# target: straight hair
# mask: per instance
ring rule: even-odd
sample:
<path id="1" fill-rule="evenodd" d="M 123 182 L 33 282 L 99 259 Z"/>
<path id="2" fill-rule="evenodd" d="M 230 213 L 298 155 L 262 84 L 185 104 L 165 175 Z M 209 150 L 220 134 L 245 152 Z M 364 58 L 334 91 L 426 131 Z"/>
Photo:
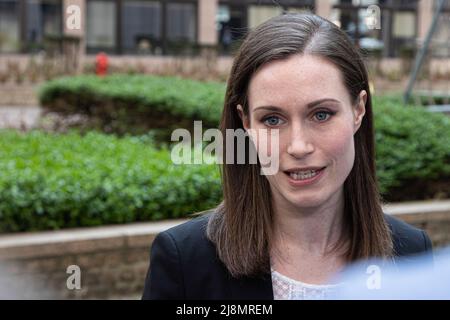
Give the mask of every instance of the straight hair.
<path id="1" fill-rule="evenodd" d="M 344 257 L 348 262 L 373 257 L 389 258 L 392 254 L 392 237 L 388 226 L 384 218 L 376 176 L 372 105 L 367 72 L 361 54 L 344 32 L 331 22 L 314 14 L 304 13 L 300 14 L 285 14 L 270 19 L 257 27 L 246 36 L 235 57 L 228 81 L 220 127 L 223 137 L 226 137 L 226 129 L 244 129 L 236 108 L 238 104 L 242 105 L 244 112 L 248 117 L 248 85 L 255 72 L 271 61 L 286 59 L 295 54 L 312 55 L 324 58 L 332 63 L 340 70 L 345 87 L 349 94 L 353 105 L 358 103 L 359 93 L 363 90 L 367 91 L 366 111 L 359 129 L 354 137 L 355 151 L 355 159 L 353 167 L 344 183 L 344 223 L 346 230 L 341 240 L 348 239 L 349 243 L 345 250 Z M 260 174 L 260 164 L 225 164 L 227 150 L 224 150 L 221 172 L 223 191 L 223 200 L 209 219 L 207 229 L 207 236 L 215 245 L 219 257 L 233 277 L 265 275 L 270 271 L 270 249 L 273 227 L 273 206 L 270 186 L 266 177 Z"/>

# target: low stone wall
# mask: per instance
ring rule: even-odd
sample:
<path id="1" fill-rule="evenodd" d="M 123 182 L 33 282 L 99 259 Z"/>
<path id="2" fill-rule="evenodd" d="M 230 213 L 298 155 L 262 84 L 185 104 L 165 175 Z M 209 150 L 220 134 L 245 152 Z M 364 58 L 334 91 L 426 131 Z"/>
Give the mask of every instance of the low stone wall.
<path id="1" fill-rule="evenodd" d="M 138 299 L 141 295 L 149 261 L 149 249 L 156 234 L 186 220 L 174 220 L 161 222 L 132 224 L 117 226 L 98 227 L 59 231 L 6 235 L 0 236 L 0 298 L 61 299 Z M 385 206 L 385 212 L 426 230 L 432 239 L 434 246 L 438 247 L 450 244 L 450 201 L 420 202 Z M 67 272 L 68 266 L 79 266 L 81 289 L 73 288 L 77 283 L 74 279 L 77 273 Z"/>
<path id="2" fill-rule="evenodd" d="M 17 83 L 9 83 L 5 84 L 0 84 L 0 106 L 35 106 L 39 105 L 38 97 L 37 93 L 38 89 L 38 84 L 22 84 L 18 85 Z"/>
<path id="3" fill-rule="evenodd" d="M 408 223 L 426 231 L 431 238 L 434 248 L 437 248 L 450 245 L 450 201 L 422 201 L 420 202 L 411 202 L 400 204 L 388 205 L 384 207 L 384 211 Z"/>
<path id="4" fill-rule="evenodd" d="M 140 69 L 144 69 L 148 72 L 160 71 L 161 68 L 170 68 L 176 67 L 184 69 L 188 69 L 202 67 L 208 59 L 199 55 L 195 57 L 144 55 L 116 55 L 110 54 L 109 59 L 110 65 L 117 65 L 133 67 Z M 0 54 L 0 72 L 8 70 L 8 64 L 12 63 L 17 66 L 20 70 L 25 70 L 30 63 L 31 58 L 39 63 L 44 60 L 42 55 L 14 54 Z M 401 58 L 393 58 L 383 57 L 379 62 L 379 70 L 384 74 L 389 74 L 393 72 L 404 74 L 409 74 L 410 68 L 405 69 L 405 61 Z M 434 58 L 430 60 L 430 75 L 433 77 L 448 77 L 450 70 L 450 59 L 446 58 Z M 228 74 L 231 68 L 233 60 L 233 56 L 219 56 L 213 60 L 214 64 L 214 68 L 217 72 Z M 95 55 L 82 55 L 81 65 L 94 64 L 95 60 Z M 371 59 L 372 62 L 375 63 L 375 59 Z M 413 61 L 408 62 L 411 66 Z"/>
<path id="5" fill-rule="evenodd" d="M 156 234 L 186 220 L 178 220 L 168 222 L 144 223 L 116 226 L 86 228 L 60 231 L 9 235 L 0 236 L 0 298 L 55 299 L 104 299 L 111 298 L 130 299 L 139 298 L 142 291 L 145 275 L 148 267 L 150 246 Z M 67 272 L 68 267 L 74 265 L 80 267 L 81 289 L 68 290 L 67 281 L 72 274 Z M 76 284 L 75 280 L 69 283 Z"/>

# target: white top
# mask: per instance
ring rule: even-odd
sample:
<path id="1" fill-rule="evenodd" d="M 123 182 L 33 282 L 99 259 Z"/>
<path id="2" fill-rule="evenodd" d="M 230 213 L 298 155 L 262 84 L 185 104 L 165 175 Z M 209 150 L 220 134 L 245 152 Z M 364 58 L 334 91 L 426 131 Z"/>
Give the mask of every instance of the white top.
<path id="1" fill-rule="evenodd" d="M 340 286 L 339 284 L 318 285 L 305 283 L 290 278 L 272 269 L 271 270 L 272 284 L 273 288 L 274 300 L 319 300 L 332 299 L 336 294 Z"/>

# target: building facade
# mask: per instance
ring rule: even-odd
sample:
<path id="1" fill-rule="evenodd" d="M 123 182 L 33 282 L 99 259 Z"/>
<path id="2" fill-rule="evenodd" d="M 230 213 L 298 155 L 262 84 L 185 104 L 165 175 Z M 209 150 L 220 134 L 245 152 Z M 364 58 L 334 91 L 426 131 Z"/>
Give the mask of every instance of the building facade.
<path id="1" fill-rule="evenodd" d="M 102 51 L 112 54 L 123 55 L 195 55 L 204 47 L 215 47 L 221 54 L 229 54 L 248 30 L 271 17 L 286 12 L 299 12 L 307 10 L 329 19 L 341 27 L 359 46 L 369 48 L 378 48 L 384 57 L 398 57 L 404 48 L 412 47 L 419 41 L 423 40 L 431 23 L 436 0 L 240 0 L 0 0 L 0 53 L 31 53 L 45 49 L 47 39 L 68 36 L 80 37 L 82 53 L 92 54 Z M 80 9 L 81 25 L 79 29 L 73 30 L 64 23 L 69 15 L 67 8 L 74 5 Z M 379 28 L 367 28 L 366 19 L 370 5 L 376 5 L 380 10 Z M 445 11 L 450 12 L 450 4 L 446 3 Z"/>

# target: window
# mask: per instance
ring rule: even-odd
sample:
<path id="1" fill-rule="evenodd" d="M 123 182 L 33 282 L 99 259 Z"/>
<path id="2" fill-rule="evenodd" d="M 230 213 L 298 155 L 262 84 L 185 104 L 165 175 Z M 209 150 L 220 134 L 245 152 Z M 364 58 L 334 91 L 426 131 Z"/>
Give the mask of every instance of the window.
<path id="1" fill-rule="evenodd" d="M 415 36 L 415 31 L 416 17 L 414 13 L 412 12 L 396 12 L 394 15 L 394 22 L 393 33 L 394 37 L 411 38 Z"/>
<path id="2" fill-rule="evenodd" d="M 435 57 L 450 58 L 450 3 L 447 1 L 444 5 L 443 10 L 437 19 L 437 24 L 435 32 L 432 37 L 431 40 L 432 55 Z M 447 3 L 447 9 L 445 8 Z"/>
<path id="3" fill-rule="evenodd" d="M 160 51 L 161 43 L 161 6 L 159 2 L 151 1 L 127 1 L 123 3 L 122 12 L 122 41 L 123 51 L 127 53 L 152 53 Z"/>
<path id="4" fill-rule="evenodd" d="M 251 29 L 255 27 L 269 19 L 275 16 L 282 14 L 283 10 L 283 8 L 279 6 L 268 6 L 254 5 L 250 5 L 248 9 L 248 14 L 249 20 L 248 27 Z"/>
<path id="5" fill-rule="evenodd" d="M 195 54 L 196 46 L 195 44 L 196 40 L 196 5 L 193 3 L 168 3 L 166 7 L 166 13 L 165 17 L 166 21 L 166 34 L 167 44 L 166 51 L 168 54 L 181 55 L 191 55 Z"/>
<path id="6" fill-rule="evenodd" d="M 195 0 L 182 2 L 178 0 L 173 2 L 166 0 L 87 0 L 87 24 L 86 22 L 87 53 L 95 53 L 101 51 L 120 54 L 159 54 L 169 54 L 186 53 L 186 47 L 191 52 L 195 45 L 197 28 L 197 6 Z"/>
<path id="7" fill-rule="evenodd" d="M 19 49 L 19 27 L 18 0 L 0 0 L 0 52 L 17 52 Z"/>
<path id="8" fill-rule="evenodd" d="M 305 7 L 288 7 L 286 11 L 288 13 L 308 13 L 312 12 L 311 8 Z"/>
<path id="9" fill-rule="evenodd" d="M 217 11 L 216 20 L 218 36 L 219 49 L 221 53 L 229 54 L 235 50 L 239 44 L 240 40 L 245 36 L 247 29 L 247 20 L 246 11 L 244 7 L 240 6 L 234 6 L 220 4 Z"/>
<path id="10" fill-rule="evenodd" d="M 62 35 L 62 1 L 58 0 L 27 0 L 26 4 L 27 6 L 26 40 L 28 44 L 29 50 L 34 51 L 42 48 L 43 44 L 42 42 L 45 36 L 54 35 Z"/>
<path id="11" fill-rule="evenodd" d="M 361 48 L 366 49 L 374 53 L 392 57 L 398 57 L 402 52 L 410 50 L 414 45 L 416 33 L 417 5 L 417 0 L 403 0 L 399 1 L 387 0 L 333 0 L 333 8 L 330 19 L 343 29 Z M 380 8 L 380 18 L 378 24 L 379 28 L 374 28 L 367 23 L 368 12 L 367 7 L 374 4 Z"/>
<path id="12" fill-rule="evenodd" d="M 87 43 L 87 48 L 89 52 L 104 50 L 102 51 L 110 52 L 115 50 L 116 40 L 116 4 L 112 1 L 88 0 L 87 3 L 86 21 Z"/>
<path id="13" fill-rule="evenodd" d="M 194 42 L 196 37 L 196 8 L 194 4 L 188 3 L 168 3 L 167 8 L 166 20 L 167 32 L 167 38 L 170 40 L 181 41 Z"/>

